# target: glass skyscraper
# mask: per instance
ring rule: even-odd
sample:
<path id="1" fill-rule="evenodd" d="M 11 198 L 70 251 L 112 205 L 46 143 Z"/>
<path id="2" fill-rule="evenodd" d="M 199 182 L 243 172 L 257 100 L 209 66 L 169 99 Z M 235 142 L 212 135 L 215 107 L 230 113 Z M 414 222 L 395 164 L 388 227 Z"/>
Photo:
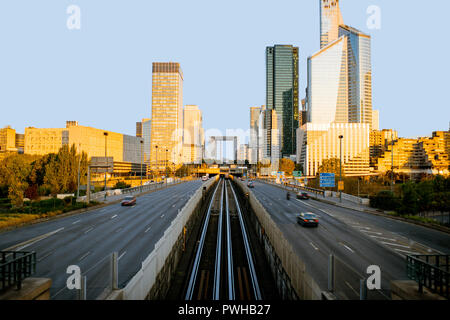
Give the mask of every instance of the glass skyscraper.
<path id="1" fill-rule="evenodd" d="M 268 114 L 266 118 L 265 129 L 268 132 L 267 137 L 267 148 L 266 153 L 268 156 L 278 158 L 292 155 L 296 153 L 296 130 L 299 125 L 299 106 L 298 89 L 299 73 L 298 69 L 299 49 L 290 45 L 274 45 L 276 46 L 266 48 L 266 106 Z M 272 139 L 271 134 L 273 118 L 271 114 L 273 109 L 279 119 L 277 128 L 280 132 L 281 140 L 280 155 L 273 155 L 270 147 Z"/>
<path id="2" fill-rule="evenodd" d="M 339 0 L 320 0 L 320 21 L 321 43 L 320 47 L 321 49 L 329 44 L 335 40 L 339 37 L 339 26 L 343 24 L 343 20 L 339 5 Z"/>

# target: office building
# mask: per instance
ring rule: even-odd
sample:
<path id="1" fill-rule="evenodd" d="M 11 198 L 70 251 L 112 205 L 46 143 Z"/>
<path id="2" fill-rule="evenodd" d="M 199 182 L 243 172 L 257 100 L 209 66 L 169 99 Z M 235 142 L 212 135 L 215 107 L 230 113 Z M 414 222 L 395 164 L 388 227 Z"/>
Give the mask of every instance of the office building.
<path id="1" fill-rule="evenodd" d="M 152 119 L 151 142 L 151 165 L 152 169 L 162 170 L 173 163 L 176 165 L 181 163 L 181 159 L 183 139 L 183 119 L 183 74 L 179 63 L 170 63 L 153 63 L 152 80 Z"/>
<path id="2" fill-rule="evenodd" d="M 245 164 L 247 160 L 248 162 L 249 160 L 249 145 L 247 144 L 240 144 L 238 150 L 237 160 L 237 164 Z"/>
<path id="3" fill-rule="evenodd" d="M 263 147 L 260 144 L 259 134 L 260 130 L 260 120 L 262 114 L 265 109 L 265 105 L 260 107 L 250 107 L 250 127 L 249 150 L 249 160 L 248 158 L 250 164 L 256 164 L 259 160 L 259 149 Z M 261 127 L 262 131 L 265 127 Z M 263 121 L 262 126 L 265 126 Z"/>
<path id="4" fill-rule="evenodd" d="M 298 130 L 297 147 L 302 150 L 297 154 L 297 162 L 304 164 L 304 168 L 306 176 L 315 176 L 324 160 L 329 159 L 340 159 L 341 152 L 339 136 L 343 135 L 342 144 L 342 153 L 343 173 L 348 176 L 357 175 L 365 175 L 370 173 L 369 157 L 370 145 L 370 128 L 368 124 L 356 123 L 338 123 L 320 124 L 308 123 Z"/>
<path id="5" fill-rule="evenodd" d="M 339 38 L 339 26 L 343 24 L 343 20 L 339 5 L 339 0 L 320 0 L 320 32 L 321 36 L 320 41 L 320 48 L 323 48 L 332 42 Z"/>
<path id="6" fill-rule="evenodd" d="M 182 157 L 183 163 L 190 164 L 202 164 L 204 145 L 205 145 L 203 125 L 202 113 L 198 106 L 194 105 L 186 105 L 184 109 L 183 122 L 183 152 Z"/>
<path id="7" fill-rule="evenodd" d="M 373 110 L 372 113 L 372 130 L 380 130 L 380 125 L 379 114 L 380 116 L 379 110 Z"/>
<path id="8" fill-rule="evenodd" d="M 299 80 L 299 70 L 298 66 L 299 58 L 299 49 L 290 45 L 274 45 L 276 46 L 266 48 L 266 106 L 268 111 L 270 116 L 273 110 L 277 113 L 277 126 L 280 131 L 280 137 L 281 141 L 280 150 L 280 155 L 288 157 L 296 153 L 296 130 L 299 126 L 299 90 L 298 86 Z M 266 119 L 265 129 L 270 131 L 266 141 L 270 145 L 271 138 L 270 134 L 273 118 L 269 116 Z M 269 154 L 272 159 L 273 155 Z"/>

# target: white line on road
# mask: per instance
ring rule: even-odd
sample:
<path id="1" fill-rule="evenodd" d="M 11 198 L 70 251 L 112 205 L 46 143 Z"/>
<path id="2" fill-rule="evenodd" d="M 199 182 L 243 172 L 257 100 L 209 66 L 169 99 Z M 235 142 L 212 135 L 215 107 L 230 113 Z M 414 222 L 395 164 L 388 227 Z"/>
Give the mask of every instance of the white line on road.
<path id="1" fill-rule="evenodd" d="M 43 256 L 38 259 L 37 258 L 37 262 L 40 262 L 52 254 L 53 254 L 54 251 L 52 251 Z"/>
<path id="2" fill-rule="evenodd" d="M 146 233 L 152 228 L 150 227 L 148 227 L 145 232 Z"/>
<path id="3" fill-rule="evenodd" d="M 380 242 L 387 245 L 402 247 L 407 249 L 411 249 L 411 248 L 410 246 L 406 246 L 392 243 L 384 242 Z"/>
<path id="4" fill-rule="evenodd" d="M 118 261 L 119 260 L 125 255 L 127 251 L 125 251 L 118 257 Z"/>
<path id="5" fill-rule="evenodd" d="M 315 250 L 319 250 L 319 248 L 318 247 L 313 244 L 315 243 L 310 242 L 310 244 Z"/>
<path id="6" fill-rule="evenodd" d="M 393 241 L 397 241 L 396 239 L 386 238 L 385 237 L 373 236 L 371 235 L 370 237 L 378 239 Z"/>
<path id="7" fill-rule="evenodd" d="M 359 294 L 346 280 L 345 283 L 358 297 L 359 295 Z"/>
<path id="8" fill-rule="evenodd" d="M 410 255 L 418 255 L 419 253 L 407 251 L 399 249 L 393 249 L 396 251 L 406 253 Z"/>
<path id="9" fill-rule="evenodd" d="M 345 247 L 345 248 L 353 253 L 354 253 L 354 249 L 353 251 L 351 248 L 346 245 L 342 243 L 340 243 L 341 245 Z"/>
<path id="10" fill-rule="evenodd" d="M 93 230 L 95 228 L 92 227 L 90 228 L 83 233 L 86 234 Z"/>
<path id="11" fill-rule="evenodd" d="M 79 262 L 86 258 L 91 252 L 89 251 L 85 254 L 78 260 Z"/>
<path id="12" fill-rule="evenodd" d="M 113 219 L 117 217 L 117 214 L 113 216 L 110 218 Z"/>
<path id="13" fill-rule="evenodd" d="M 73 225 L 78 223 L 82 220 L 78 220 L 74 222 L 71 224 Z"/>
<path id="14" fill-rule="evenodd" d="M 161 215 L 161 218 L 165 217 L 164 216 L 164 215 L 165 214 Z"/>
<path id="15" fill-rule="evenodd" d="M 24 242 L 20 243 L 9 248 L 2 250 L 5 251 L 18 251 L 22 250 L 27 247 L 36 243 L 53 235 L 63 230 L 65 228 L 63 227 L 56 230 L 40 236 L 34 238 Z"/>
<path id="16" fill-rule="evenodd" d="M 361 229 L 360 231 L 362 232 L 376 234 L 377 235 L 381 235 L 379 236 L 384 235 L 382 233 L 370 231 Z"/>

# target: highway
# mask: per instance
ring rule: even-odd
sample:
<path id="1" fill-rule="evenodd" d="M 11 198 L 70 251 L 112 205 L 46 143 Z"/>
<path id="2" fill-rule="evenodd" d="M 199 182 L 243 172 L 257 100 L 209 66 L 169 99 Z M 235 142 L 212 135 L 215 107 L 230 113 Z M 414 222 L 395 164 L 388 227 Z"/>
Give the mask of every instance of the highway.
<path id="1" fill-rule="evenodd" d="M 418 226 L 331 205 L 312 200 L 297 200 L 293 192 L 290 201 L 286 200 L 286 191 L 278 187 L 260 182 L 255 182 L 255 188 L 251 190 L 272 217 L 291 244 L 296 252 L 306 265 L 307 272 L 311 275 L 323 291 L 327 289 L 328 258 L 331 253 L 337 257 L 336 274 L 336 294 L 339 299 L 359 299 L 359 280 L 369 276 L 366 272 L 368 266 L 373 265 L 379 266 L 381 270 L 381 282 L 382 290 L 368 292 L 369 299 L 390 299 L 390 281 L 406 279 L 405 266 L 405 254 L 427 251 L 431 253 L 441 252 L 450 253 L 450 235 Z M 312 212 L 319 216 L 320 224 L 317 229 L 304 228 L 297 224 L 296 215 L 302 212 Z"/>
<path id="2" fill-rule="evenodd" d="M 37 255 L 37 269 L 34 277 L 52 278 L 51 299 L 76 299 L 76 291 L 66 289 L 66 281 L 69 276 L 66 272 L 67 266 L 76 265 L 80 267 L 82 274 L 87 276 L 87 299 L 96 299 L 102 294 L 110 283 L 110 257 L 112 252 L 118 252 L 119 258 L 119 287 L 123 287 L 141 267 L 141 263 L 151 252 L 157 242 L 180 210 L 203 183 L 199 180 L 184 183 L 138 197 L 136 206 L 130 207 L 123 207 L 119 204 L 115 204 L 83 213 L 21 228 L 0 234 L 0 250 L 5 249 L 31 239 L 37 240 L 15 249 L 25 251 L 35 251 Z"/>

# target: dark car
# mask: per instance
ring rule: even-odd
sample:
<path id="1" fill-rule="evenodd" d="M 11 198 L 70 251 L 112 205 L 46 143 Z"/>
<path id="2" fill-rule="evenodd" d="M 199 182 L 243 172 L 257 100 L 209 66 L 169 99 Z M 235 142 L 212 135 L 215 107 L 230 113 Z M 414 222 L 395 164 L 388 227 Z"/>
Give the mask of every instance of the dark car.
<path id="1" fill-rule="evenodd" d="M 136 204 L 136 197 L 132 196 L 128 196 L 126 197 L 121 201 L 121 205 L 124 206 L 132 206 Z"/>
<path id="2" fill-rule="evenodd" d="M 309 195 L 305 192 L 299 192 L 297 195 L 297 199 L 303 200 L 307 200 L 310 199 Z"/>
<path id="3" fill-rule="evenodd" d="M 248 187 L 249 188 L 254 188 L 254 184 L 251 180 L 250 183 L 249 181 L 247 185 Z"/>
<path id="4" fill-rule="evenodd" d="M 298 223 L 303 226 L 307 226 L 318 227 L 319 221 L 318 217 L 315 214 L 311 213 L 301 213 L 297 218 Z"/>

